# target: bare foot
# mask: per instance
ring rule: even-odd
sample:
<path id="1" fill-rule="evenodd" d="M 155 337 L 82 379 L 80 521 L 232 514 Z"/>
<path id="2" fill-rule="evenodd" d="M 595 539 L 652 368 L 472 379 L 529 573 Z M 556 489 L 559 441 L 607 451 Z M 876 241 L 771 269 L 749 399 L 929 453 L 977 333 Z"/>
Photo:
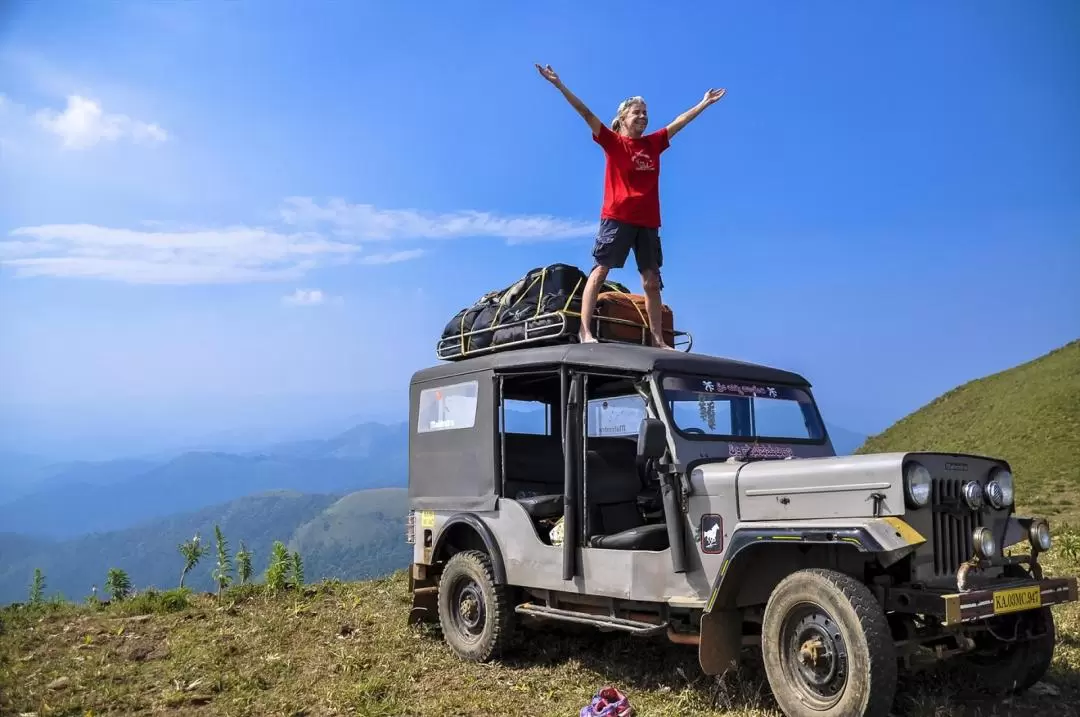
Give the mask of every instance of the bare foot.
<path id="1" fill-rule="evenodd" d="M 673 346 L 668 345 L 665 340 L 661 337 L 656 337 L 654 336 L 652 340 L 655 347 L 664 349 L 669 350 L 675 350 Z"/>
<path id="2" fill-rule="evenodd" d="M 579 333 L 579 343 L 598 343 L 597 339 L 589 333 Z"/>

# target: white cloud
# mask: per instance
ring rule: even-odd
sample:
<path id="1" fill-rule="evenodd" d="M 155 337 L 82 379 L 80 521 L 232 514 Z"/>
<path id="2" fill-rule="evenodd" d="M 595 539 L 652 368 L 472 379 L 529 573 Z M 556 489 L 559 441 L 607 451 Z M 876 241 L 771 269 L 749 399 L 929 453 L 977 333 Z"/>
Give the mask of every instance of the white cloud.
<path id="1" fill-rule="evenodd" d="M 320 265 L 339 262 L 360 251 L 358 245 L 328 240 L 318 234 L 304 233 L 289 234 L 243 226 L 215 229 L 175 231 L 147 231 L 85 225 L 51 225 L 19 228 L 9 233 L 13 240 L 0 242 L 0 263 L 14 268 L 18 276 L 84 277 L 133 283 L 186 284 L 294 280 Z"/>
<path id="2" fill-rule="evenodd" d="M 288 306 L 317 306 L 329 303 L 334 304 L 342 304 L 344 300 L 340 297 L 330 297 L 319 289 L 296 289 L 293 294 L 282 297 L 282 303 Z"/>
<path id="3" fill-rule="evenodd" d="M 596 223 L 570 220 L 544 215 L 516 215 L 502 216 L 488 212 L 466 210 L 448 213 L 427 213 L 412 209 L 381 209 L 369 204 L 351 204 L 336 197 L 321 205 L 309 197 L 291 197 L 286 199 L 280 214 L 286 223 L 299 226 L 329 225 L 336 234 L 368 241 L 383 241 L 399 239 L 446 239 L 476 237 L 499 237 L 514 245 L 530 241 L 577 238 L 592 235 L 596 230 Z"/>
<path id="4" fill-rule="evenodd" d="M 103 141 L 113 142 L 126 137 L 137 143 L 163 142 L 169 139 L 169 134 L 159 125 L 136 120 L 122 114 L 106 113 L 99 102 L 79 95 L 68 95 L 66 109 L 62 112 L 45 109 L 39 110 L 33 117 L 40 127 L 59 136 L 64 147 L 71 149 L 87 149 Z"/>
<path id="5" fill-rule="evenodd" d="M 380 253 L 361 256 L 359 260 L 362 264 L 375 265 L 396 263 L 415 259 L 423 256 L 426 252 L 420 249 L 414 249 L 388 253 Z"/>
<path id="6" fill-rule="evenodd" d="M 292 198 L 280 210 L 288 229 L 236 226 L 217 228 L 194 228 L 169 222 L 143 221 L 134 229 L 82 224 L 60 224 L 23 227 L 11 231 L 7 240 L 0 240 L 0 265 L 14 269 L 18 277 L 79 277 L 134 283 L 171 284 L 230 283 L 297 280 L 318 267 L 354 263 L 371 266 L 392 264 L 418 259 L 428 252 L 423 248 L 396 248 L 364 254 L 358 241 L 382 243 L 384 247 L 395 240 L 451 239 L 465 237 L 499 236 L 511 243 L 592 235 L 594 224 L 541 216 L 501 216 L 487 212 L 463 211 L 446 214 L 424 214 L 411 210 L 386 210 L 367 205 L 349 205 L 338 199 L 323 207 L 308 199 Z"/>

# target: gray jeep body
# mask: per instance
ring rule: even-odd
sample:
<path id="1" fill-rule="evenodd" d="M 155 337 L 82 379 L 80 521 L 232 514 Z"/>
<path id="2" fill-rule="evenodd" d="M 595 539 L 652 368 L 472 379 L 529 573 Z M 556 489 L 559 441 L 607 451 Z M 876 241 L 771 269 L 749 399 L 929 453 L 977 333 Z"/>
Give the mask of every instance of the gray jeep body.
<path id="1" fill-rule="evenodd" d="M 415 544 L 410 575 L 414 620 L 447 620 L 447 605 L 439 606 L 440 573 L 457 552 L 481 554 L 516 616 L 580 623 L 698 646 L 703 671 L 718 675 L 737 665 L 742 646 L 761 642 L 766 607 L 779 584 L 797 572 L 818 569 L 853 579 L 870 591 L 894 637 L 897 656 L 928 646 L 960 653 L 973 648 L 981 624 L 1076 598 L 1076 578 L 1043 579 L 1031 519 L 1015 517 L 1012 506 L 965 505 L 965 484 L 976 482 L 981 492 L 1008 463 L 990 457 L 911 452 L 836 457 L 808 381 L 796 373 L 745 362 L 633 345 L 600 343 L 531 347 L 446 363 L 416 372 L 410 386 L 409 539 Z M 768 397 L 797 397 L 801 414 L 785 435 L 758 435 Z M 932 476 L 928 505 L 912 506 L 905 475 L 917 463 Z M 703 396 L 700 420 L 705 421 L 712 390 L 726 395 L 715 428 L 691 429 L 694 396 Z M 528 432 L 513 429 L 509 405 L 533 406 L 541 419 Z M 979 555 L 973 531 L 986 527 L 997 542 L 992 555 Z M 551 544 L 551 525 L 562 518 L 563 544 Z M 1032 543 L 1020 556 L 1002 556 L 1003 547 Z"/>

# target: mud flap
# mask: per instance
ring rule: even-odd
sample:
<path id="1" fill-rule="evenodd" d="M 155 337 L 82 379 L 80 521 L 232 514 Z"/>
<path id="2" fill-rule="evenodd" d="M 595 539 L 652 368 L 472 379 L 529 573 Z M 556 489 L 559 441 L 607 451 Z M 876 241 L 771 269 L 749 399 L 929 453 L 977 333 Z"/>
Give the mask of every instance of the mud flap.
<path id="1" fill-rule="evenodd" d="M 417 580 L 410 569 L 409 578 L 409 590 L 412 597 L 412 605 L 409 615 L 408 624 L 417 625 L 421 623 L 433 623 L 439 621 L 438 608 L 438 586 L 431 580 Z"/>
<path id="2" fill-rule="evenodd" d="M 742 647 L 742 615 L 740 610 L 714 610 L 702 615 L 700 626 L 699 663 L 704 673 L 711 676 L 721 675 L 727 671 L 737 668 Z"/>

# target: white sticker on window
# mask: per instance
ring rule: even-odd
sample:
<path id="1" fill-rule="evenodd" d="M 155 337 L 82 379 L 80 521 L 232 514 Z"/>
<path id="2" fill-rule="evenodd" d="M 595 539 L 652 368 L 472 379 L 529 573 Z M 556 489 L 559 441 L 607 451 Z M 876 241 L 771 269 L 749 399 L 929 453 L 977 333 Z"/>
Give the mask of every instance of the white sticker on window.
<path id="1" fill-rule="evenodd" d="M 478 385 L 476 381 L 466 382 L 422 390 L 419 397 L 417 433 L 471 428 L 475 425 Z"/>

